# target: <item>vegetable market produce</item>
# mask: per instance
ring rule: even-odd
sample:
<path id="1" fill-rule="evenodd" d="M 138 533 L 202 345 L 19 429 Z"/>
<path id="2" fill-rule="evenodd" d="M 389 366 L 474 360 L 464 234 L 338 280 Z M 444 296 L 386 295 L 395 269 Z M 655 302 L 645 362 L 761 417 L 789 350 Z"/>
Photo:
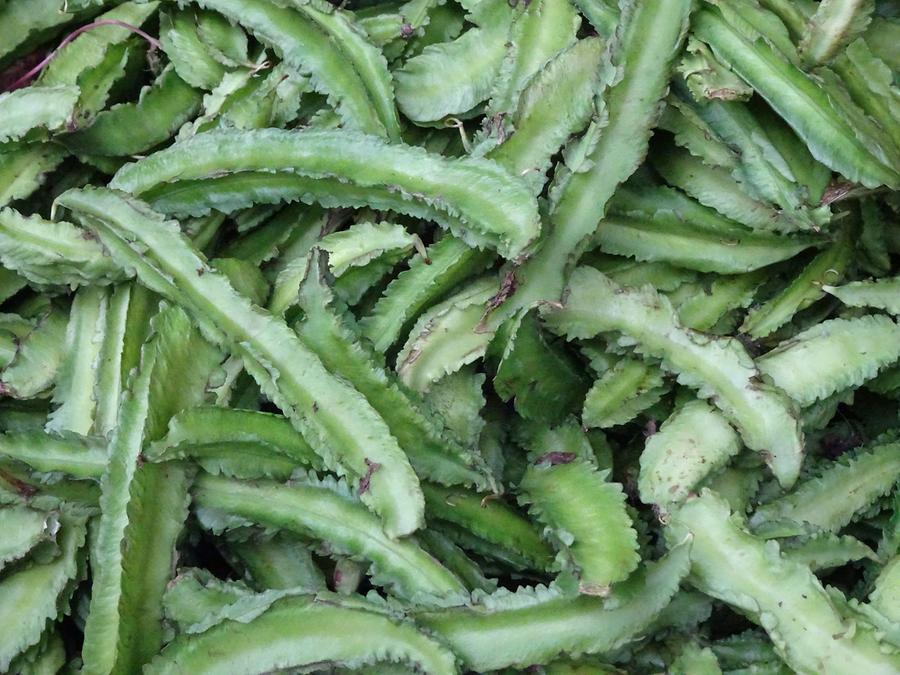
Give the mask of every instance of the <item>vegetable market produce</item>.
<path id="1" fill-rule="evenodd" d="M 168 674 L 345 673 L 615 673 L 895 675 L 900 671 L 900 11 L 889 0 L 97 0 L 0 0 L 0 673 Z"/>

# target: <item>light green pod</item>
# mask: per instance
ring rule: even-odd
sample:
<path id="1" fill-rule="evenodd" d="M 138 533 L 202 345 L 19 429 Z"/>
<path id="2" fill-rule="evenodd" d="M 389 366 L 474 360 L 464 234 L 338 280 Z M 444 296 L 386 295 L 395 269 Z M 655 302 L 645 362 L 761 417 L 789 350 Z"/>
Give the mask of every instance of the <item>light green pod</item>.
<path id="1" fill-rule="evenodd" d="M 63 127 L 71 115 L 79 95 L 79 89 L 73 86 L 38 87 L 32 86 L 0 94 L 0 144 L 23 138 L 32 130 L 39 129 L 54 131 Z"/>
<path id="2" fill-rule="evenodd" d="M 798 334 L 757 359 L 758 369 L 801 406 L 805 407 L 841 391 L 857 387 L 876 376 L 879 371 L 900 359 L 900 328 L 895 321 L 885 316 L 873 315 L 852 319 L 834 319 L 822 322 Z"/>
<path id="3" fill-rule="evenodd" d="M 668 504 L 684 501 L 706 477 L 723 467 L 742 447 L 739 437 L 721 414 L 704 401 L 692 400 L 680 407 L 663 424 L 658 432 L 649 437 L 641 454 L 638 487 L 642 501 L 664 507 Z"/>
<path id="4" fill-rule="evenodd" d="M 612 584 L 625 580 L 637 567 L 640 560 L 636 534 L 630 517 L 626 510 L 625 495 L 621 485 L 609 480 L 608 471 L 598 471 L 592 462 L 581 459 L 560 462 L 555 456 L 549 459 L 539 458 L 527 468 L 519 486 L 521 492 L 520 501 L 528 505 L 530 514 L 546 526 L 545 532 L 558 541 L 564 568 L 574 568 L 581 593 L 604 596 L 608 594 Z"/>
<path id="5" fill-rule="evenodd" d="M 845 565 L 851 562 L 866 559 L 878 562 L 878 557 L 871 548 L 859 540 L 849 535 L 840 536 L 830 533 L 820 533 L 804 539 L 796 543 L 782 544 L 782 554 L 788 559 L 806 565 L 815 572 Z"/>
<path id="6" fill-rule="evenodd" d="M 573 273 L 565 304 L 545 307 L 543 313 L 548 327 L 572 339 L 593 337 L 599 333 L 614 330 L 622 333 L 632 342 L 636 342 L 638 353 L 661 359 L 663 367 L 678 374 L 679 382 L 697 389 L 701 398 L 710 398 L 738 429 L 747 446 L 760 452 L 784 486 L 792 486 L 798 475 L 803 454 L 802 434 L 790 401 L 777 389 L 758 382 L 758 371 L 744 348 L 736 340 L 706 335 L 681 327 L 669 302 L 649 288 L 635 289 L 619 287 L 599 272 L 582 266 Z"/>
<path id="7" fill-rule="evenodd" d="M 224 618 L 222 610 L 243 598 L 255 596 L 253 590 L 240 581 L 224 581 L 217 578 L 205 569 L 197 568 L 183 569 L 173 578 L 166 591 L 163 601 L 165 619 L 174 625 L 178 633 L 201 633 Z"/>
<path id="8" fill-rule="evenodd" d="M 498 144 L 487 152 L 487 157 L 495 160 L 515 175 L 523 175 L 536 191 L 543 188 L 552 158 L 572 135 L 584 129 L 595 112 L 595 96 L 598 89 L 604 43 L 598 38 L 584 38 L 579 40 L 553 57 L 528 81 L 517 98 L 517 103 L 510 111 L 509 128 L 497 140 Z"/>
<path id="9" fill-rule="evenodd" d="M 652 158 L 652 165 L 670 185 L 680 188 L 706 206 L 713 208 L 727 217 L 754 229 L 763 230 L 785 229 L 787 225 L 776 207 L 768 203 L 760 196 L 752 193 L 735 179 L 734 175 L 743 165 L 739 163 L 731 170 L 707 162 L 683 149 L 662 144 L 661 151 Z"/>
<path id="10" fill-rule="evenodd" d="M 801 272 L 782 290 L 758 307 L 751 309 L 740 328 L 740 331 L 758 339 L 769 335 L 789 321 L 799 311 L 809 306 L 824 295 L 823 287 L 828 284 L 834 284 L 842 278 L 851 261 L 853 252 L 853 233 L 851 228 L 845 228 L 838 236 L 837 241 L 813 258 Z"/>
<path id="11" fill-rule="evenodd" d="M 425 483 L 423 487 L 425 493 L 428 518 L 451 523 L 487 543 L 489 547 L 500 549 L 505 552 L 496 554 L 511 561 L 516 560 L 526 568 L 541 570 L 549 568 L 552 558 L 552 551 L 542 540 L 535 527 L 501 499 L 488 495 Z"/>
<path id="12" fill-rule="evenodd" d="M 54 514 L 39 511 L 17 506 L 0 507 L 0 533 L 0 570 L 9 563 L 17 560 L 28 554 L 37 544 L 46 539 L 53 540 L 59 527 L 58 517 Z"/>
<path id="13" fill-rule="evenodd" d="M 356 666 L 385 661 L 407 662 L 424 672 L 435 675 L 451 675 L 456 672 L 454 655 L 442 645 L 418 631 L 414 625 L 397 619 L 379 607 L 360 600 L 343 601 L 332 593 L 315 596 L 286 597 L 275 602 L 261 614 L 249 620 L 227 620 L 198 635 L 176 637 L 148 667 L 145 672 L 156 675 L 229 673 L 251 675 L 260 671 L 332 663 Z"/>
<path id="14" fill-rule="evenodd" d="M 881 152 L 865 141 L 859 139 L 853 129 L 834 107 L 827 94 L 816 82 L 793 65 L 784 55 L 767 43 L 755 29 L 742 25 L 739 29 L 727 20 L 718 8 L 705 7 L 693 15 L 692 24 L 696 36 L 710 45 L 714 53 L 751 85 L 791 126 L 806 143 L 816 159 L 845 175 L 849 179 L 872 188 L 880 185 L 895 186 L 900 185 L 900 173 L 877 156 Z M 785 51 L 791 53 L 792 46 Z"/>
<path id="15" fill-rule="evenodd" d="M 205 458 L 227 457 L 233 455 L 237 461 L 245 453 L 249 462 L 281 455 L 293 466 L 320 470 L 324 469 L 321 459 L 285 417 L 263 412 L 206 406 L 184 410 L 176 415 L 168 422 L 168 434 L 145 449 L 144 454 L 149 461 L 167 461 L 181 459 L 192 459 L 202 464 Z"/>
<path id="16" fill-rule="evenodd" d="M 492 277 L 484 277 L 473 282 L 454 295 L 423 313 L 413 327 L 405 344 L 397 357 L 396 370 L 402 381 L 413 390 L 426 392 L 434 382 L 483 356 L 493 336 L 489 331 L 477 332 L 476 328 L 482 321 L 489 302 L 495 295 L 498 286 Z"/>
<path id="17" fill-rule="evenodd" d="M 106 157 L 117 157 L 141 153 L 167 140 L 180 127 L 199 111 L 201 100 L 201 93 L 182 80 L 173 68 L 167 68 L 153 84 L 143 90 L 138 102 L 120 104 L 98 114 L 88 127 L 63 136 L 61 140 L 72 153 Z"/>
<path id="18" fill-rule="evenodd" d="M 307 542 L 285 535 L 277 535 L 270 538 L 264 537 L 228 542 L 227 552 L 238 559 L 249 581 L 257 590 L 272 589 L 305 588 L 312 590 L 326 590 L 325 576 L 314 560 Z"/>
<path id="19" fill-rule="evenodd" d="M 696 285 L 700 280 L 700 276 L 697 272 L 662 262 L 640 262 L 629 258 L 607 254 L 594 250 L 587 253 L 582 257 L 581 262 L 597 269 L 620 285 L 636 287 L 650 285 L 662 292 L 679 293 L 683 287 Z"/>
<path id="20" fill-rule="evenodd" d="M 181 409 L 201 402 L 209 375 L 221 357 L 216 350 L 204 341 L 181 308 L 166 308 L 153 319 L 151 337 L 142 347 L 139 369 L 133 371 L 120 406 L 117 423 L 110 439 L 108 460 L 101 479 L 100 515 L 96 543 L 92 548 L 92 592 L 90 610 L 85 626 L 84 669 L 87 673 L 133 672 L 147 662 L 163 643 L 162 614 L 162 595 L 172 572 L 175 545 L 187 514 L 188 476 L 184 468 L 173 464 L 162 467 L 138 462 L 144 444 L 162 436 L 170 417 Z"/>
<path id="21" fill-rule="evenodd" d="M 715 272 L 721 274 L 733 274 L 749 272 L 792 257 L 819 242 L 813 237 L 790 237 L 761 232 L 756 232 L 710 213 L 705 222 L 701 220 L 685 222 L 670 214 L 660 212 L 649 218 L 613 214 L 605 217 L 593 240 L 604 252 L 632 257 L 641 261 L 661 261 L 703 272 Z"/>
<path id="22" fill-rule="evenodd" d="M 0 208 L 16 200 L 27 198 L 41 187 L 47 175 L 59 166 L 68 153 L 64 148 L 52 143 L 35 143 L 19 144 L 13 143 L 0 146 Z"/>
<path id="23" fill-rule="evenodd" d="M 668 390 L 659 367 L 637 359 L 623 358 L 596 379 L 586 396 L 582 413 L 582 424 L 587 427 L 607 428 L 628 423 L 645 410 L 657 403 Z"/>
<path id="24" fill-rule="evenodd" d="M 848 44 L 865 31 L 869 24 L 876 4 L 870 0 L 822 0 L 810 19 L 799 47 L 800 54 L 809 65 L 826 63 Z"/>
<path id="25" fill-rule="evenodd" d="M 65 336 L 65 351 L 53 392 L 53 403 L 57 406 L 48 416 L 46 427 L 48 431 L 71 431 L 85 436 L 93 428 L 97 403 L 94 392 L 96 362 L 99 358 L 106 324 L 105 317 L 109 298 L 105 288 L 94 286 L 82 287 L 74 296 Z"/>
<path id="26" fill-rule="evenodd" d="M 0 371 L 0 380 L 7 395 L 25 399 L 34 397 L 47 391 L 53 383 L 66 353 L 66 335 L 68 318 L 65 312 L 58 307 L 50 306 L 47 311 L 37 317 L 34 329 L 20 339 L 16 354 L 11 363 Z"/>
<path id="27" fill-rule="evenodd" d="M 508 115 L 517 109 L 521 93 L 532 78 L 556 55 L 576 42 L 576 36 L 581 20 L 575 7 L 567 0 L 537 0 L 529 3 L 521 14 L 516 17 L 511 27 L 507 41 L 507 53 L 494 84 L 485 112 L 487 116 Z"/>
<path id="28" fill-rule="evenodd" d="M 699 101 L 725 100 L 730 101 L 746 101 L 752 96 L 753 90 L 732 71 L 714 56 L 707 46 L 693 37 L 689 37 L 684 54 L 677 68 L 694 98 Z"/>
<path id="29" fill-rule="evenodd" d="M 342 131 L 286 131 L 268 129 L 242 132 L 217 131 L 198 135 L 123 168 L 110 185 L 154 200 L 166 183 L 186 181 L 239 171 L 290 172 L 291 176 L 309 178 L 312 183 L 324 179 L 341 179 L 359 188 L 363 201 L 370 188 L 398 190 L 410 205 L 396 209 L 414 216 L 421 214 L 414 207 L 418 201 L 454 220 L 441 219 L 459 236 L 471 244 L 490 245 L 507 258 L 517 256 L 537 235 L 540 227 L 535 200 L 526 185 L 493 162 L 477 158 L 447 159 L 410 146 L 389 145 L 378 139 Z M 325 200 L 326 207 L 340 204 L 340 194 Z M 345 205 L 363 205 L 354 200 Z"/>
<path id="30" fill-rule="evenodd" d="M 823 285 L 822 290 L 838 298 L 844 304 L 851 307 L 871 307 L 884 310 L 895 316 L 900 315 L 900 277 L 891 277 L 864 281 L 856 281 L 840 286 Z"/>
<path id="31" fill-rule="evenodd" d="M 179 77 L 191 86 L 209 91 L 215 88 L 221 81 L 226 72 L 226 68 L 215 56 L 212 50 L 200 37 L 197 17 L 191 11 L 178 11 L 171 13 L 160 13 L 160 43 Z"/>
<path id="32" fill-rule="evenodd" d="M 517 11 L 502 0 L 482 0 L 474 4 L 468 18 L 476 25 L 454 40 L 426 46 L 422 53 L 410 59 L 398 70 L 394 72 L 398 106 L 405 116 L 415 122 L 424 123 L 437 121 L 449 115 L 463 115 L 489 97 L 506 57 L 510 28 Z"/>
<path id="33" fill-rule="evenodd" d="M 16 271 L 33 283 L 41 285 L 60 285 L 73 286 L 88 284 L 106 284 L 124 277 L 97 241 L 84 236 L 83 230 L 65 221 L 48 221 L 37 215 L 25 216 L 11 208 L 2 208 L 0 212 L 0 260 L 6 268 Z"/>
<path id="34" fill-rule="evenodd" d="M 611 652 L 640 636 L 669 603 L 689 569 L 689 544 L 683 544 L 657 563 L 648 563 L 628 580 L 616 588 L 608 599 L 587 596 L 567 597 L 558 590 L 544 587 L 526 587 L 516 593 L 501 591 L 491 596 L 479 596 L 473 606 L 415 613 L 416 620 L 448 643 L 468 669 L 481 672 L 510 667 L 524 668 L 533 664 L 548 662 L 561 655 L 601 654 Z"/>
<path id="35" fill-rule="evenodd" d="M 826 531 L 835 532 L 852 521 L 855 516 L 892 489 L 900 474 L 900 443 L 886 443 L 858 453 L 849 460 L 838 460 L 825 467 L 820 474 L 802 482 L 791 492 L 759 507 L 750 520 L 751 525 L 758 528 L 768 521 L 785 520 L 809 524 Z"/>
<path id="36" fill-rule="evenodd" d="M 144 284 L 187 307 L 206 335 L 240 354 L 246 368 L 269 396 L 281 408 L 330 467 L 350 474 L 357 481 L 367 478 L 360 497 L 384 518 L 388 532 L 397 536 L 413 532 L 422 521 L 423 503 L 416 476 L 386 425 L 358 392 L 332 375 L 284 322 L 252 305 L 232 288 L 225 278 L 211 269 L 170 220 L 166 221 L 139 202 L 131 201 L 110 190 L 70 191 L 59 200 L 95 229 L 112 253 L 126 268 L 136 268 Z M 134 251 L 130 242 L 137 238 L 155 255 Z"/>
<path id="37" fill-rule="evenodd" d="M 422 311 L 445 295 L 455 286 L 469 277 L 482 271 L 489 263 L 490 257 L 488 253 L 470 247 L 460 240 L 451 236 L 445 236 L 425 249 L 425 257 L 413 257 L 408 269 L 401 272 L 391 282 L 369 313 L 360 320 L 359 327 L 362 335 L 368 339 L 376 352 L 385 352 L 397 341 L 404 330 L 411 328 L 411 323 Z"/>
<path id="38" fill-rule="evenodd" d="M 83 517 L 67 516 L 61 519 L 58 540 L 59 554 L 48 562 L 41 563 L 37 562 L 4 577 L 0 584 L 0 628 L 3 638 L 0 648 L 0 670 L 7 671 L 13 658 L 26 649 L 39 641 L 49 621 L 54 621 L 68 604 L 71 595 L 84 572 L 84 557 L 82 550 L 86 536 L 86 523 Z"/>
<path id="39" fill-rule="evenodd" d="M 401 388 L 395 373 L 386 370 L 379 362 L 378 356 L 357 339 L 349 318 L 336 300 L 325 276 L 327 272 L 326 257 L 320 250 L 314 250 L 299 295 L 299 304 L 305 316 L 294 326 L 298 335 L 332 373 L 347 380 L 367 399 L 372 407 L 380 414 L 419 475 L 444 484 L 473 484 L 482 489 L 493 489 L 493 483 L 480 456 L 447 437 L 439 423 L 429 418 L 415 395 Z"/>
<path id="40" fill-rule="evenodd" d="M 328 542 L 330 548 L 335 554 L 355 556 L 373 563 L 373 582 L 389 586 L 396 594 L 412 599 L 417 595 L 446 596 L 464 591 L 461 581 L 417 545 L 413 539 L 393 539 L 385 534 L 378 519 L 349 494 L 347 488 L 332 481 L 297 480 L 289 486 L 263 481 L 247 483 L 201 474 L 197 479 L 193 493 L 196 507 L 220 511 L 271 528 L 285 529 L 296 534 Z"/>
<path id="41" fill-rule="evenodd" d="M 708 331 L 730 310 L 744 308 L 751 303 L 758 289 L 768 277 L 766 269 L 746 274 L 731 276 L 719 276 L 700 294 L 694 295 L 678 305 L 679 320 L 684 325 L 697 331 Z"/>
<path id="42" fill-rule="evenodd" d="M 74 479 L 99 479 L 104 470 L 107 453 L 106 443 L 104 439 L 83 436 L 70 432 L 59 434 L 50 434 L 39 431 L 33 432 L 10 432 L 0 436 L 0 457 L 22 463 L 41 473 L 62 473 Z"/>
<path id="43" fill-rule="evenodd" d="M 691 538 L 691 583 L 703 592 L 727 603 L 751 618 L 767 631 L 779 656 L 797 673 L 844 675 L 862 672 L 887 675 L 900 669 L 900 655 L 879 643 L 870 627 L 858 623 L 855 632 L 845 630 L 846 623 L 827 593 L 807 566 L 783 558 L 775 541 L 766 542 L 751 535 L 745 530 L 740 518 L 732 514 L 727 504 L 714 493 L 704 490 L 699 497 L 691 499 L 671 515 L 667 536 L 672 543 Z"/>

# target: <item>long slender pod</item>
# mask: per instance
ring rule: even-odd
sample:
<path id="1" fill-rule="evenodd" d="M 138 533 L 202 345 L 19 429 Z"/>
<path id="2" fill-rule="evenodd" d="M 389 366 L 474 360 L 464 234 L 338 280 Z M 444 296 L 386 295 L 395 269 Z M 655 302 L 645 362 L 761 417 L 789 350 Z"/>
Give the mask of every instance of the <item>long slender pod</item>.
<path id="1" fill-rule="evenodd" d="M 680 382 L 697 389 L 701 398 L 709 398 L 738 428 L 745 443 L 762 454 L 782 484 L 789 487 L 797 479 L 803 454 L 802 434 L 790 402 L 782 392 L 759 381 L 759 372 L 744 348 L 733 339 L 709 336 L 682 327 L 668 300 L 648 288 L 634 289 L 619 287 L 597 270 L 581 266 L 573 274 L 567 298 L 562 306 L 547 306 L 544 311 L 545 320 L 550 327 L 570 338 L 588 338 L 605 331 L 616 330 L 635 342 L 640 353 L 663 360 L 663 367 L 678 374 Z"/>
<path id="2" fill-rule="evenodd" d="M 280 485 L 269 482 L 246 483 L 202 474 L 198 477 L 193 493 L 196 506 L 205 509 L 215 509 L 267 527 L 284 528 L 297 534 L 326 541 L 333 552 L 358 557 L 373 563 L 376 582 L 385 584 L 401 596 L 411 598 L 418 594 L 445 596 L 463 591 L 463 586 L 456 577 L 410 539 L 396 540 L 389 538 L 383 531 L 378 520 L 350 495 L 346 488 L 331 481 L 296 481 L 294 485 Z"/>
<path id="3" fill-rule="evenodd" d="M 595 37 L 579 40 L 553 57 L 528 81 L 518 96 L 517 105 L 507 113 L 509 121 L 496 146 L 490 149 L 486 156 L 506 167 L 515 175 L 525 175 L 526 180 L 537 189 L 543 187 L 552 157 L 564 144 L 569 137 L 585 128 L 595 113 L 595 97 L 602 71 L 601 64 L 604 52 L 603 42 Z"/>
<path id="4" fill-rule="evenodd" d="M 248 619 L 227 620 L 198 635 L 186 635 L 175 639 L 144 671 L 156 675 L 215 673 L 225 672 L 249 675 L 265 670 L 314 666 L 324 663 L 344 664 L 358 667 L 364 664 L 399 661 L 413 665 L 422 672 L 437 675 L 451 675 L 456 672 L 454 655 L 436 641 L 422 634 L 413 624 L 399 620 L 377 606 L 358 600 L 343 600 L 332 594 L 289 597 L 278 600 L 258 616 Z M 333 639 L 336 634 L 343 636 L 340 640 Z"/>
<path id="5" fill-rule="evenodd" d="M 100 287 L 85 287 L 77 292 L 72 304 L 65 338 L 66 352 L 53 392 L 53 402 L 58 406 L 49 415 L 46 427 L 48 431 L 71 431 L 82 434 L 88 434 L 93 427 L 97 402 L 94 396 L 95 366 L 99 356 L 105 330 L 105 317 L 108 299 L 106 291 Z"/>
<path id="6" fill-rule="evenodd" d="M 295 178 L 308 178 L 313 185 L 319 180 L 338 179 L 358 188 L 358 196 L 342 205 L 359 206 L 368 203 L 369 190 L 388 188 L 401 194 L 404 199 L 394 200 L 396 210 L 418 216 L 423 212 L 415 207 L 421 203 L 451 227 L 455 234 L 472 244 L 494 246 L 502 256 L 515 257 L 538 235 L 539 226 L 536 203 L 526 185 L 493 162 L 477 158 L 447 159 L 410 146 L 389 145 L 374 137 L 342 132 L 313 130 L 289 131 L 268 129 L 245 132 L 219 131 L 198 135 L 123 168 L 113 179 L 110 186 L 155 200 L 169 187 L 177 188 L 180 182 L 236 172 L 265 171 L 278 176 L 282 171 Z M 341 203 L 340 193 L 330 195 L 324 205 L 335 206 Z M 304 189 L 291 199 L 311 200 Z"/>
<path id="7" fill-rule="evenodd" d="M 11 92 L 0 94 L 0 144 L 20 139 L 33 130 L 42 129 L 54 131 L 63 127 L 73 111 L 79 95 L 79 88 L 71 86 L 59 86 L 55 87 L 30 87 Z"/>
<path id="8" fill-rule="evenodd" d="M 576 9 L 568 0 L 539 0 L 529 4 L 512 24 L 507 44 L 508 52 L 495 81 L 490 100 L 486 107 L 485 114 L 498 122 L 489 131 L 490 135 L 497 134 L 494 139 L 503 141 L 506 134 L 503 129 L 506 124 L 504 117 L 517 110 L 521 93 L 532 78 L 541 71 L 547 62 L 563 50 L 575 44 L 577 31 L 581 22 Z"/>
<path id="9" fill-rule="evenodd" d="M 99 479 L 105 467 L 106 445 L 103 439 L 82 436 L 69 432 L 61 434 L 51 434 L 41 431 L 30 432 L 10 432 L 0 435 L 0 459 L 24 464 L 43 474 L 61 473 L 76 479 Z"/>
<path id="10" fill-rule="evenodd" d="M 689 500 L 671 516 L 669 535 L 674 542 L 691 536 L 691 583 L 707 594 L 726 602 L 752 618 L 768 632 L 778 653 L 793 670 L 803 673 L 895 673 L 900 666 L 900 653 L 878 642 L 871 627 L 857 624 L 855 631 L 847 631 L 845 618 L 840 614 L 829 595 L 807 566 L 784 558 L 775 542 L 765 542 L 751 535 L 745 530 L 741 521 L 718 495 L 705 489 L 699 496 Z"/>
<path id="11" fill-rule="evenodd" d="M 645 155 L 648 141 L 662 108 L 660 102 L 668 86 L 671 68 L 683 41 L 692 3 L 678 0 L 674 2 L 652 2 L 627 3 L 617 37 L 612 43 L 602 85 L 609 87 L 601 93 L 602 109 L 576 151 L 571 152 L 567 165 L 559 171 L 552 189 L 553 207 L 550 216 L 551 226 L 539 250 L 520 271 L 520 286 L 514 301 L 516 308 L 540 299 L 557 300 L 564 287 L 566 273 L 605 214 L 607 204 L 618 186 L 635 171 Z M 649 46 L 640 35 L 655 35 Z"/>
<path id="12" fill-rule="evenodd" d="M 478 603 L 471 606 L 416 614 L 416 620 L 433 631 L 450 645 L 469 669 L 481 672 L 513 666 L 524 667 L 547 662 L 560 655 L 604 654 L 637 639 L 668 604 L 688 571 L 690 545 L 684 544 L 656 563 L 650 563 L 614 590 L 609 600 L 616 599 L 607 607 L 602 599 L 586 595 L 567 597 L 556 590 L 543 587 L 527 588 L 515 593 L 500 591 L 496 595 L 480 597 Z"/>
<path id="13" fill-rule="evenodd" d="M 169 308 L 158 315 L 152 323 L 154 333 L 142 349 L 140 367 L 131 377 L 121 404 L 117 424 L 110 441 L 109 462 L 101 479 L 101 513 L 96 546 L 92 554 L 93 586 L 90 612 L 85 626 L 84 669 L 91 673 L 131 672 L 149 659 L 162 645 L 161 597 L 170 572 L 175 541 L 186 516 L 187 478 L 185 469 L 178 467 L 139 466 L 138 462 L 144 443 L 164 433 L 169 416 L 181 408 L 196 402 L 204 395 L 209 374 L 220 358 L 215 349 L 205 343 L 196 331 L 191 332 L 189 317 L 179 308 Z M 177 388 L 172 379 L 176 372 L 180 380 Z"/>
<path id="14" fill-rule="evenodd" d="M 814 571 L 843 566 L 851 562 L 867 559 L 878 562 L 878 558 L 874 551 L 868 546 L 859 540 L 849 535 L 840 536 L 829 533 L 823 534 L 819 533 L 796 543 L 782 546 L 782 553 L 787 558 L 807 565 Z"/>
<path id="15" fill-rule="evenodd" d="M 857 387 L 876 376 L 881 370 L 895 363 L 900 357 L 900 329 L 894 320 L 884 316 L 873 315 L 850 319 L 833 319 L 822 322 L 798 334 L 757 359 L 759 370 L 801 406 L 806 407 L 835 393 Z M 804 364 L 816 363 L 816 369 L 807 369 Z"/>
<path id="16" fill-rule="evenodd" d="M 332 375 L 284 322 L 256 307 L 237 293 L 222 275 L 214 271 L 171 222 L 167 222 L 141 204 L 110 191 L 92 190 L 67 192 L 58 202 L 76 212 L 101 238 L 126 269 L 135 269 L 145 284 L 187 307 L 206 335 L 240 354 L 245 366 L 292 421 L 330 467 L 348 473 L 359 485 L 362 499 L 384 517 L 389 532 L 400 536 L 416 529 L 422 518 L 423 503 L 416 476 L 385 424 L 359 393 Z M 152 256 L 142 255 L 132 247 L 140 244 L 147 247 Z"/>
<path id="17" fill-rule="evenodd" d="M 823 291 L 838 298 L 841 302 L 850 307 L 870 307 L 884 310 L 895 316 L 900 315 L 900 278 L 894 277 L 888 277 L 875 280 L 855 281 L 840 286 L 826 285 L 821 286 Z"/>
<path id="18" fill-rule="evenodd" d="M 0 244 L 2 248 L 0 259 L 5 267 L 16 271 L 33 283 L 41 285 L 70 285 L 105 284 L 122 278 L 121 272 L 115 267 L 98 242 L 83 237 L 78 227 L 63 221 L 48 221 L 37 215 L 25 216 L 11 208 L 0 209 Z"/>
<path id="19" fill-rule="evenodd" d="M 856 515 L 882 496 L 889 493 L 900 477 L 900 444 L 891 442 L 876 445 L 870 449 L 858 452 L 851 458 L 838 460 L 825 466 L 820 473 L 799 483 L 793 491 L 759 507 L 750 520 L 751 525 L 757 527 L 769 521 L 785 520 L 809 524 L 823 530 L 835 532 L 849 523 Z"/>
<path id="20" fill-rule="evenodd" d="M 583 425 L 588 428 L 608 428 L 627 423 L 659 401 L 668 389 L 661 370 L 658 366 L 636 359 L 626 357 L 619 360 L 597 378 L 585 397 L 583 409 L 581 415 Z"/>
<path id="21" fill-rule="evenodd" d="M 819 242 L 812 237 L 787 237 L 769 233 L 752 231 L 724 218 L 719 218 L 710 213 L 698 215 L 698 219 L 685 222 L 670 212 L 660 211 L 649 217 L 639 214 L 612 214 L 607 216 L 593 239 L 602 251 L 612 254 L 628 256 L 640 261 L 667 262 L 690 269 L 721 274 L 733 274 L 752 271 L 790 258 Z"/>
<path id="22" fill-rule="evenodd" d="M 184 410 L 176 415 L 169 421 L 167 434 L 144 449 L 147 460 L 154 461 L 215 456 L 231 452 L 236 454 L 251 453 L 258 459 L 263 453 L 284 455 L 295 466 L 320 470 L 324 468 L 319 457 L 285 417 L 269 413 L 209 406 L 201 406 Z"/>
<path id="23" fill-rule="evenodd" d="M 144 90 L 139 102 L 121 104 L 99 113 L 88 127 L 63 136 L 61 140 L 71 152 L 78 154 L 109 156 L 126 156 L 143 152 L 165 141 L 180 127 L 199 111 L 201 100 L 201 93 L 182 80 L 173 69 L 166 69 L 153 85 Z"/>

